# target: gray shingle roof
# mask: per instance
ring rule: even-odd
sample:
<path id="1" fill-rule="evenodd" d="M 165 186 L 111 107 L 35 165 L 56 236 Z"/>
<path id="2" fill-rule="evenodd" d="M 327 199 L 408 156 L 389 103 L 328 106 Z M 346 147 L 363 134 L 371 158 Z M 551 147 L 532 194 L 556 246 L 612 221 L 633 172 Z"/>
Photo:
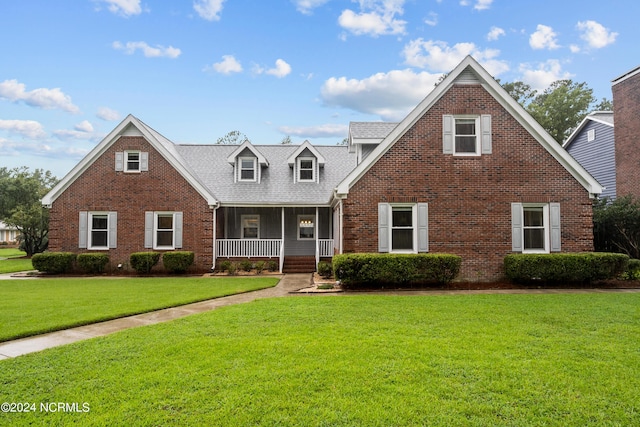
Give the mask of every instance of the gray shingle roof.
<path id="1" fill-rule="evenodd" d="M 259 145 L 255 146 L 269 162 L 269 166 L 262 169 L 261 182 L 234 182 L 234 167 L 227 162 L 228 156 L 237 149 L 237 145 L 175 145 L 176 150 L 193 173 L 222 204 L 281 205 L 317 205 L 329 203 L 334 189 L 337 185 L 356 165 L 355 155 L 348 153 L 347 146 L 313 146 L 326 160 L 325 166 L 320 168 L 319 183 L 293 183 L 293 169 L 287 164 L 287 158 L 300 147 L 296 145 Z"/>
<path id="2" fill-rule="evenodd" d="M 355 139 L 383 139 L 399 124 L 395 122 L 351 122 L 349 128 L 350 136 Z"/>

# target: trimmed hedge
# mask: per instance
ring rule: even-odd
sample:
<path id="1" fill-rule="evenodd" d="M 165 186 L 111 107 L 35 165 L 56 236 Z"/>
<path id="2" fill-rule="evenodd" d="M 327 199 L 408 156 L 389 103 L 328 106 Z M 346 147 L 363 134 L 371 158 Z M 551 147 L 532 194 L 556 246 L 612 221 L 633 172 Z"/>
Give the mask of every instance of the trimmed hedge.
<path id="1" fill-rule="evenodd" d="M 161 254 L 158 252 L 138 252 L 130 254 L 130 265 L 137 273 L 142 274 L 146 274 L 150 273 L 151 269 L 158 263 Z"/>
<path id="2" fill-rule="evenodd" d="M 548 283 L 580 283 L 585 284 L 594 281 L 612 279 L 618 277 L 626 270 L 629 259 L 628 255 L 612 253 L 568 253 L 546 254 L 512 254 L 505 256 L 504 265 L 506 277 L 514 282 L 525 283 L 539 282 Z"/>
<path id="3" fill-rule="evenodd" d="M 164 268 L 173 273 L 185 273 L 190 266 L 194 263 L 194 253 L 190 251 L 174 251 L 172 252 L 167 252 L 162 255 L 162 259 Z"/>
<path id="4" fill-rule="evenodd" d="M 432 283 L 445 284 L 453 280 L 460 271 L 461 257 L 450 254 L 398 254 L 356 253 L 354 254 L 342 254 L 334 256 L 332 264 L 335 278 L 341 282 L 342 286 L 346 288 L 365 287 L 397 287 L 412 284 L 427 284 Z"/>
<path id="5" fill-rule="evenodd" d="M 82 253 L 77 255 L 76 261 L 78 268 L 84 272 L 96 274 L 104 272 L 105 267 L 109 262 L 109 256 L 105 253 Z"/>
<path id="6" fill-rule="evenodd" d="M 325 261 L 321 261 L 318 263 L 317 270 L 318 274 L 323 278 L 327 279 L 332 277 L 333 273 L 333 271 L 332 264 Z"/>
<path id="7" fill-rule="evenodd" d="M 32 264 L 35 270 L 52 274 L 61 274 L 73 271 L 74 263 L 77 254 L 69 252 L 44 252 L 32 255 Z"/>

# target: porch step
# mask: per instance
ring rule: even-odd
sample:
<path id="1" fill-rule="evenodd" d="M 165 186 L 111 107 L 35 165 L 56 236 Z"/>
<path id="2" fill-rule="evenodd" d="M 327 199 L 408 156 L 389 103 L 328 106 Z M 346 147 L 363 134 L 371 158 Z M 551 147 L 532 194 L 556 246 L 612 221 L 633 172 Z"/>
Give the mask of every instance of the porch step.
<path id="1" fill-rule="evenodd" d="M 311 256 L 289 256 L 285 257 L 283 267 L 283 273 L 311 273 L 315 271 L 315 257 Z"/>

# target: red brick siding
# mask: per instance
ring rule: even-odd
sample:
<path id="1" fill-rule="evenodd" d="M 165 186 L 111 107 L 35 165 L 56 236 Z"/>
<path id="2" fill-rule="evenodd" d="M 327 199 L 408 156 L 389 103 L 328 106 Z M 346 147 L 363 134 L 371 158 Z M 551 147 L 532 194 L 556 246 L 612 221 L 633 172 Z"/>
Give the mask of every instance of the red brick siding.
<path id="1" fill-rule="evenodd" d="M 142 137 L 121 137 L 57 198 L 50 211 L 49 249 L 53 251 L 95 252 L 91 250 L 79 249 L 79 211 L 116 211 L 118 215 L 117 232 L 117 248 L 108 250 L 112 267 L 122 264 L 128 266 L 129 255 L 133 252 L 152 250 L 144 248 L 144 231 L 145 211 L 183 211 L 183 247 L 178 250 L 192 251 L 196 254 L 193 270 L 206 271 L 212 267 L 213 223 L 213 211 L 209 208 L 205 199 Z M 137 150 L 149 152 L 149 171 L 138 173 L 115 172 L 115 153 L 126 150 Z"/>
<path id="2" fill-rule="evenodd" d="M 592 205 L 587 192 L 495 99 L 480 86 L 454 86 L 352 187 L 344 205 L 344 252 L 378 252 L 377 207 L 378 202 L 425 202 L 429 204 L 429 252 L 453 253 L 461 256 L 463 260 L 460 278 L 464 280 L 493 281 L 503 278 L 503 257 L 511 252 L 511 202 L 559 202 L 561 206 L 562 251 L 589 251 L 593 249 L 592 232 Z M 493 154 L 470 158 L 456 157 L 442 154 L 442 118 L 443 114 L 491 114 Z"/>
<path id="3" fill-rule="evenodd" d="M 615 123 L 614 129 L 615 141 L 616 175 L 616 188 L 617 196 L 630 195 L 640 198 L 640 123 L 637 116 L 640 111 L 640 73 L 612 86 L 613 100 Z"/>

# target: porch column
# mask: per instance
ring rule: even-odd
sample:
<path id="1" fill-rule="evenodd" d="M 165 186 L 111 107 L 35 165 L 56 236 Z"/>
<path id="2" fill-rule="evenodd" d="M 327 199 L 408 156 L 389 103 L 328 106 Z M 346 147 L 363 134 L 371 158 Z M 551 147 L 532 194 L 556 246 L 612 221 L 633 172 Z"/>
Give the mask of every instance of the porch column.
<path id="1" fill-rule="evenodd" d="M 284 261 L 285 231 L 285 206 L 281 207 L 281 244 L 280 251 L 279 268 L 279 272 L 282 273 Z"/>

